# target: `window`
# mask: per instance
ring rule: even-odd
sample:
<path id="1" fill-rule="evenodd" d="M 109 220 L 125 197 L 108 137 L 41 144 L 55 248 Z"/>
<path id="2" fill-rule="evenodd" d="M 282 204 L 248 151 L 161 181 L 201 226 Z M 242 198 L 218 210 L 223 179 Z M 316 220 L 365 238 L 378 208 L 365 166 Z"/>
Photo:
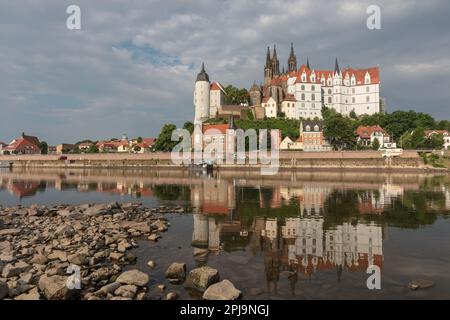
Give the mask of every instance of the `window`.
<path id="1" fill-rule="evenodd" d="M 305 86 L 303 85 L 301 85 L 301 90 L 304 91 L 305 90 Z"/>
<path id="2" fill-rule="evenodd" d="M 305 100 L 305 95 L 303 92 L 301 95 L 301 100 L 305 101 L 303 100 Z"/>
<path id="3" fill-rule="evenodd" d="M 366 102 L 369 102 L 370 100 L 370 96 L 366 96 Z"/>
<path id="4" fill-rule="evenodd" d="M 311 91 L 315 91 L 315 86 L 313 84 L 311 87 Z"/>
<path id="5" fill-rule="evenodd" d="M 330 97 L 328 97 L 328 103 L 332 103 L 332 98 Z"/>
<path id="6" fill-rule="evenodd" d="M 370 89 L 368 85 L 366 88 L 366 92 L 370 92 Z"/>
<path id="7" fill-rule="evenodd" d="M 355 103 L 355 97 L 352 98 L 352 103 Z"/>
<path id="8" fill-rule="evenodd" d="M 311 100 L 314 101 L 315 101 L 315 94 L 312 94 L 311 96 Z"/>
<path id="9" fill-rule="evenodd" d="M 319 130 L 319 126 L 317 125 L 314 126 L 314 131 L 318 132 Z"/>
<path id="10" fill-rule="evenodd" d="M 328 89 L 328 94 L 331 94 L 332 92 L 332 90 L 330 89 Z"/>
<path id="11" fill-rule="evenodd" d="M 308 124 L 306 127 L 306 131 L 308 132 L 311 131 L 311 128 Z"/>
<path id="12" fill-rule="evenodd" d="M 355 88 L 352 88 L 352 93 L 355 94 Z"/>

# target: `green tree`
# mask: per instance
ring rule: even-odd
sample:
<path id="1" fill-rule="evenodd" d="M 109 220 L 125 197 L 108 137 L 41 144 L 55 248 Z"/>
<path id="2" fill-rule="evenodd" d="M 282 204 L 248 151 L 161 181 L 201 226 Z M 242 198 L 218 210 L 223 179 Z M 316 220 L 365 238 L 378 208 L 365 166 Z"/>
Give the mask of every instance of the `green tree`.
<path id="1" fill-rule="evenodd" d="M 170 152 L 178 143 L 178 141 L 172 141 L 171 136 L 172 138 L 172 133 L 175 129 L 176 131 L 176 126 L 173 124 L 165 124 L 162 128 L 160 133 L 154 145 L 154 150 L 157 151 Z"/>
<path id="2" fill-rule="evenodd" d="M 354 124 L 352 120 L 337 113 L 333 109 L 323 108 L 324 126 L 324 136 L 334 148 L 338 150 L 347 149 L 352 149 L 356 147 L 355 129 Z"/>
<path id="3" fill-rule="evenodd" d="M 430 137 L 426 138 L 424 142 L 423 147 L 427 149 L 437 149 L 439 150 L 443 148 L 444 146 L 445 141 L 444 140 L 444 136 L 441 134 L 432 134 Z"/>
<path id="4" fill-rule="evenodd" d="M 374 150 L 378 150 L 380 147 L 380 143 L 378 139 L 379 138 L 375 138 L 373 142 L 372 143 L 372 149 Z"/>
<path id="5" fill-rule="evenodd" d="M 194 124 L 192 122 L 188 121 L 184 123 L 183 128 L 184 129 L 189 131 L 191 135 L 192 135 L 192 134 L 194 130 Z"/>
<path id="6" fill-rule="evenodd" d="M 358 118 L 354 110 L 352 110 L 349 115 L 350 117 L 350 118 L 354 119 L 358 119 Z"/>
<path id="7" fill-rule="evenodd" d="M 99 153 L 99 148 L 94 144 L 92 145 L 91 145 L 87 151 L 87 153 Z"/>
<path id="8" fill-rule="evenodd" d="M 418 127 L 412 132 L 411 137 L 411 145 L 412 149 L 416 149 L 420 148 L 424 146 L 425 138 L 425 133 L 423 127 Z"/>
<path id="9" fill-rule="evenodd" d="M 225 94 L 225 104 L 232 105 L 248 104 L 249 100 L 249 94 L 247 90 L 248 89 L 242 88 L 240 89 L 235 87 L 231 85 L 228 85 L 228 86 L 224 88 Z"/>
<path id="10" fill-rule="evenodd" d="M 41 149 L 41 154 L 48 154 L 48 146 L 47 142 L 43 141 L 41 141 L 39 145 L 40 151 Z"/>

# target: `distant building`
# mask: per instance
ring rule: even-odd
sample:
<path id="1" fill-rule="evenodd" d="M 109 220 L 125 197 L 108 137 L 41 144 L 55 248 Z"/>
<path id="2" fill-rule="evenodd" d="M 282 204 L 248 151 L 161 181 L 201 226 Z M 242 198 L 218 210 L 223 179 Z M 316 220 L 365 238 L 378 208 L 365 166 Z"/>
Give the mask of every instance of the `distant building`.
<path id="1" fill-rule="evenodd" d="M 22 133 L 21 137 L 13 140 L 6 147 L 2 147 L 2 153 L 5 154 L 40 154 L 41 152 L 40 146 L 40 142 L 38 138 L 34 136 L 29 136 Z"/>
<path id="2" fill-rule="evenodd" d="M 440 134 L 443 136 L 444 140 L 444 144 L 443 149 L 446 150 L 450 150 L 450 133 L 446 130 L 426 130 L 425 132 L 425 136 L 428 138 L 436 134 Z"/>
<path id="3" fill-rule="evenodd" d="M 94 147 L 94 144 L 90 142 L 83 142 L 78 145 L 79 150 L 82 152 L 87 152 L 93 145 Z"/>
<path id="4" fill-rule="evenodd" d="M 394 148 L 396 147 L 389 134 L 385 132 L 385 130 L 378 125 L 372 126 L 359 126 L 356 130 L 357 141 L 360 145 L 368 147 L 372 146 L 376 138 L 380 144 L 380 148 L 386 147 L 390 148 Z"/>
<path id="5" fill-rule="evenodd" d="M 324 137 L 323 132 L 323 123 L 320 121 L 310 120 L 300 121 L 299 135 L 298 139 L 294 141 L 290 137 L 286 137 L 280 144 L 280 150 L 292 150 L 315 151 L 331 151 L 332 147 L 328 143 Z"/>
<path id="6" fill-rule="evenodd" d="M 262 102 L 261 106 L 264 108 L 265 112 L 265 116 L 268 118 L 276 118 L 277 116 L 278 111 L 277 104 L 276 100 L 272 97 L 267 97 L 263 99 Z"/>
<path id="7" fill-rule="evenodd" d="M 64 154 L 72 152 L 75 149 L 75 145 L 71 144 L 60 144 L 56 146 L 56 153 L 59 154 Z"/>

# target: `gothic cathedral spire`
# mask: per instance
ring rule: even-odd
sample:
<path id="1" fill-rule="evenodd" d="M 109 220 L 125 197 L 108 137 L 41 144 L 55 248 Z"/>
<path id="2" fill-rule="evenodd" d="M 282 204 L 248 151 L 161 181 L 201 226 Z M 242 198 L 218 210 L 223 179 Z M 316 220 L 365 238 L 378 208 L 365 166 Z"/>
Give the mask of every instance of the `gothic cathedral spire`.
<path id="1" fill-rule="evenodd" d="M 291 46 L 290 55 L 288 59 L 288 72 L 296 71 L 297 69 L 297 61 L 296 56 L 294 52 L 293 43 L 291 43 Z"/>

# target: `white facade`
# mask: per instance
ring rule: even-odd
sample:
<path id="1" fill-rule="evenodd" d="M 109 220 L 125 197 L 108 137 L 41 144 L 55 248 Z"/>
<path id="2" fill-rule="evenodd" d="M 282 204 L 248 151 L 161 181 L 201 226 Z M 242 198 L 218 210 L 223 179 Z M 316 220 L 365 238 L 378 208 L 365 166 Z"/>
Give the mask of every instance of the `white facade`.
<path id="1" fill-rule="evenodd" d="M 211 118 L 215 118 L 217 114 L 218 111 L 223 104 L 224 106 L 225 93 L 224 89 L 220 83 L 216 82 L 215 82 L 211 84 L 210 95 L 210 106 L 209 117 Z"/>
<path id="2" fill-rule="evenodd" d="M 277 103 L 273 97 L 270 97 L 268 100 L 262 103 L 262 107 L 264 108 L 265 112 L 265 116 L 268 118 L 276 118 L 277 116 Z"/>
<path id="3" fill-rule="evenodd" d="M 202 122 L 209 118 L 210 108 L 210 83 L 207 81 L 197 81 L 195 84 L 194 98 L 195 114 L 194 122 L 197 123 Z"/>

